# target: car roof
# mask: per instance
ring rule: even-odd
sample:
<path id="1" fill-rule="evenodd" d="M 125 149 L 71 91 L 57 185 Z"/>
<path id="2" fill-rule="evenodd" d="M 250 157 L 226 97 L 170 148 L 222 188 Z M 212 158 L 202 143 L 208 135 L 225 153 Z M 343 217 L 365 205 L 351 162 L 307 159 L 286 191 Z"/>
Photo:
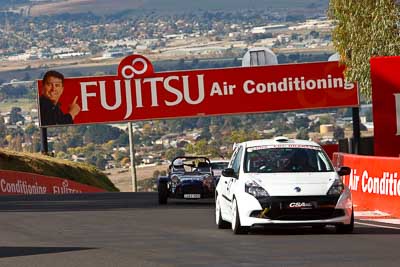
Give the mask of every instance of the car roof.
<path id="1" fill-rule="evenodd" d="M 226 159 L 213 159 L 215 160 L 210 160 L 212 164 L 213 163 L 226 162 L 229 163 L 230 160 Z"/>
<path id="2" fill-rule="evenodd" d="M 194 161 L 199 160 L 201 162 L 207 162 L 205 163 L 209 164 L 211 163 L 209 159 L 207 157 L 201 156 L 176 156 L 171 162 L 169 166 L 172 167 L 176 161 L 181 161 L 185 164 L 190 161 Z"/>
<path id="3" fill-rule="evenodd" d="M 247 148 L 248 147 L 267 146 L 272 145 L 283 146 L 287 145 L 290 146 L 294 145 L 305 146 L 309 146 L 320 147 L 320 145 L 312 141 L 297 139 L 290 139 L 286 137 L 276 137 L 272 139 L 269 139 L 253 140 L 240 143 L 243 145 Z"/>
<path id="4" fill-rule="evenodd" d="M 179 156 L 175 157 L 172 161 L 173 162 L 178 159 L 182 159 L 184 161 L 189 160 L 193 160 L 200 159 L 205 161 L 210 162 L 209 158 L 202 156 Z"/>

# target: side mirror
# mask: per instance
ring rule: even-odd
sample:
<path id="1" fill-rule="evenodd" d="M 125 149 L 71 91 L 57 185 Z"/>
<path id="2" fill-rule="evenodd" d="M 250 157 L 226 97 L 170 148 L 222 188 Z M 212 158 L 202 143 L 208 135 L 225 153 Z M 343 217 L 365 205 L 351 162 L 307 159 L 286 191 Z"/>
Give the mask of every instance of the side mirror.
<path id="1" fill-rule="evenodd" d="M 339 176 L 349 175 L 351 173 L 351 169 L 349 167 L 343 166 L 336 172 L 340 175 Z"/>
<path id="2" fill-rule="evenodd" d="M 231 177 L 236 178 L 236 176 L 235 172 L 233 168 L 227 168 L 222 171 L 222 175 L 226 177 Z"/>

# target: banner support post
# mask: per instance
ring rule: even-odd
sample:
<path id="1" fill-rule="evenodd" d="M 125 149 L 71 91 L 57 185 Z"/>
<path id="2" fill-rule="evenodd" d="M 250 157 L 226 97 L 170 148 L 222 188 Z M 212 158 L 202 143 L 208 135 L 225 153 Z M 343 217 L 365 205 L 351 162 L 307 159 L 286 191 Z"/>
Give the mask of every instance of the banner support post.
<path id="1" fill-rule="evenodd" d="M 360 140 L 361 136 L 360 131 L 360 124 L 359 107 L 353 107 L 352 110 L 353 131 L 353 151 L 351 151 L 355 154 L 359 154 L 360 150 Z"/>
<path id="2" fill-rule="evenodd" d="M 48 155 L 48 147 L 47 132 L 47 128 L 45 127 L 40 127 L 41 144 L 41 153 L 47 155 Z"/>
<path id="3" fill-rule="evenodd" d="M 129 141 L 130 153 L 130 158 L 131 164 L 130 168 L 132 183 L 132 192 L 137 192 L 137 179 L 136 172 L 135 157 L 135 153 L 133 135 L 132 126 L 132 122 L 128 122 Z"/>

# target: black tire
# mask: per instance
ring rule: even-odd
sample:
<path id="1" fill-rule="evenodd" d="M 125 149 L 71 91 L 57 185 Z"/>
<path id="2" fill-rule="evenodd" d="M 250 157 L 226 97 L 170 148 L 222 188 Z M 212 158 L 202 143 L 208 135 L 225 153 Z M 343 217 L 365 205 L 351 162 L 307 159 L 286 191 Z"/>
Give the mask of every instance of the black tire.
<path id="1" fill-rule="evenodd" d="M 232 229 L 234 234 L 240 235 L 244 234 L 248 234 L 249 230 L 249 227 L 245 227 L 241 226 L 240 218 L 239 213 L 239 211 L 237 205 L 236 199 L 234 199 L 235 206 L 236 210 L 236 214 L 235 212 L 236 217 L 235 224 L 232 223 Z"/>
<path id="2" fill-rule="evenodd" d="M 230 224 L 230 223 L 224 220 L 223 219 L 221 213 L 221 212 L 217 198 L 216 199 L 215 201 L 216 205 L 216 215 L 215 213 L 216 219 L 216 224 L 218 229 L 229 229 L 231 225 Z"/>
<path id="3" fill-rule="evenodd" d="M 339 234 L 349 234 L 353 232 L 354 228 L 354 211 L 352 211 L 351 219 L 350 224 L 346 225 L 347 224 L 336 225 L 336 232 Z"/>
<path id="4" fill-rule="evenodd" d="M 222 219 L 222 217 L 220 213 L 219 216 L 219 223 L 217 225 L 218 229 L 229 229 L 231 225 L 230 224 L 230 223 Z"/>
<path id="5" fill-rule="evenodd" d="M 158 200 L 159 204 L 167 204 L 168 194 L 168 190 L 167 185 L 166 183 L 162 183 L 160 182 L 158 186 Z"/>
<path id="6" fill-rule="evenodd" d="M 313 225 L 312 228 L 312 230 L 316 232 L 317 233 L 324 233 L 326 228 L 326 225 Z"/>
<path id="7" fill-rule="evenodd" d="M 313 224 L 312 229 L 317 230 L 321 230 L 325 229 L 326 225 L 314 225 Z"/>

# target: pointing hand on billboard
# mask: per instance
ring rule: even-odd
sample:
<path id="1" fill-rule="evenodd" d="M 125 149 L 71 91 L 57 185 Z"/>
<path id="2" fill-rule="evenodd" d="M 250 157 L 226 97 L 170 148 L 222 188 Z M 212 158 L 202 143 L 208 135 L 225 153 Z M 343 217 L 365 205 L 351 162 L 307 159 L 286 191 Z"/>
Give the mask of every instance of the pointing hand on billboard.
<path id="1" fill-rule="evenodd" d="M 81 108 L 76 102 L 77 102 L 78 98 L 78 96 L 76 96 L 73 101 L 71 105 L 69 107 L 69 113 L 72 117 L 72 119 L 74 119 L 76 115 L 80 112 Z"/>

